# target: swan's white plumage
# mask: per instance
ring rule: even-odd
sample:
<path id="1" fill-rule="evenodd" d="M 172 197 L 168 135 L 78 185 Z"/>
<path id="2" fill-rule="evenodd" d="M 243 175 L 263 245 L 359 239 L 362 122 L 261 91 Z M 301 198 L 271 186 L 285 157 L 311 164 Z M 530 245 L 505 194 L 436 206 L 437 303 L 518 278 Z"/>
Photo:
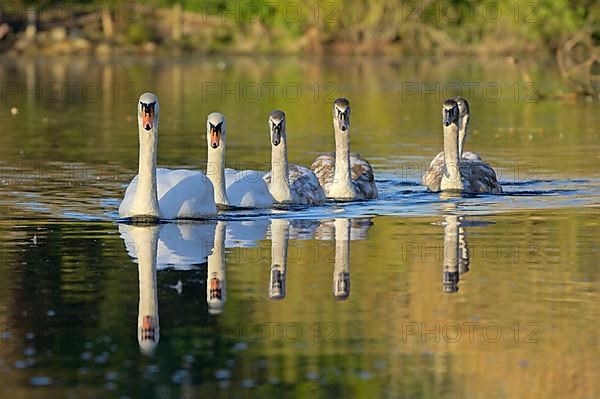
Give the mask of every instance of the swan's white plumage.
<path id="1" fill-rule="evenodd" d="M 214 216 L 217 212 L 213 196 L 213 186 L 209 179 L 200 172 L 188 170 L 173 170 L 162 168 L 157 168 L 156 173 L 160 218 L 166 220 L 192 218 L 203 218 Z M 135 216 L 131 210 L 138 184 L 138 176 L 136 175 L 128 186 L 123 200 L 119 208 L 119 214 L 120 218 Z"/>
<path id="2" fill-rule="evenodd" d="M 163 220 L 193 218 L 206 218 L 216 214 L 216 209 L 213 186 L 209 179 L 201 173 L 188 170 L 157 169 L 157 154 L 158 132 L 160 109 L 158 99 L 155 94 L 147 92 L 140 96 L 137 108 L 139 144 L 139 151 L 138 174 L 132 180 L 126 190 L 124 198 L 119 207 L 119 217 L 124 218 L 137 218 L 154 221 L 158 218 Z"/>
<path id="3" fill-rule="evenodd" d="M 238 171 L 233 169 L 225 168 L 225 162 L 227 135 L 226 123 L 224 115 L 218 112 L 213 112 L 207 116 L 206 135 L 208 149 L 207 166 L 207 174 L 214 187 L 214 201 L 221 206 L 230 206 L 246 208 L 268 208 L 272 206 L 273 200 L 267 186 L 262 178 L 264 173 L 251 170 L 244 170 Z"/>
<path id="4" fill-rule="evenodd" d="M 237 170 L 226 168 L 225 172 L 226 190 L 228 199 L 231 205 L 238 207 L 251 208 L 270 208 L 273 204 L 273 200 L 266 182 L 263 180 L 264 172 L 249 170 Z"/>

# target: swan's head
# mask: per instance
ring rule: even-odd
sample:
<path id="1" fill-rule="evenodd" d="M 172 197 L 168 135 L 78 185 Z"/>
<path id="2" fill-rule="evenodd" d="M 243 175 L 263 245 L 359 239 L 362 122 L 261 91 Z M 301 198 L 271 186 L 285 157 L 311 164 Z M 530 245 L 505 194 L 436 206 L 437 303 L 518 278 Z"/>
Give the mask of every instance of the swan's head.
<path id="1" fill-rule="evenodd" d="M 159 113 L 159 105 L 157 96 L 154 93 L 146 92 L 140 96 L 138 104 L 138 123 L 140 127 L 146 131 L 150 131 L 158 125 Z"/>
<path id="2" fill-rule="evenodd" d="M 443 125 L 447 127 L 454 123 L 458 123 L 459 113 L 459 108 L 457 102 L 452 99 L 444 101 L 442 109 L 443 121 Z"/>
<path id="3" fill-rule="evenodd" d="M 157 317 L 150 315 L 145 315 L 139 320 L 138 325 L 138 341 L 141 351 L 147 355 L 151 355 L 154 351 L 159 341 L 159 328 L 158 321 Z"/>
<path id="4" fill-rule="evenodd" d="M 207 118 L 207 138 L 209 145 L 212 149 L 217 149 L 220 145 L 222 141 L 225 142 L 225 136 L 226 132 L 224 115 L 218 112 L 214 112 L 209 114 Z"/>
<path id="5" fill-rule="evenodd" d="M 344 98 L 339 98 L 334 101 L 333 108 L 333 112 L 334 124 L 340 131 L 345 132 L 349 131 L 350 125 L 350 104 L 348 99 Z"/>
<path id="6" fill-rule="evenodd" d="M 334 292 L 333 292 L 335 299 L 340 300 L 345 300 L 349 297 L 350 293 L 350 277 L 349 273 L 345 272 L 340 272 L 336 274 L 334 282 Z"/>
<path id="7" fill-rule="evenodd" d="M 280 267 L 281 266 L 277 264 L 272 265 L 271 278 L 271 284 L 269 292 L 269 297 L 272 299 L 281 299 L 285 298 L 285 286 L 284 275 Z"/>
<path id="8" fill-rule="evenodd" d="M 208 298 L 207 298 L 209 313 L 212 314 L 218 314 L 222 312 L 225 303 L 223 290 L 224 288 L 221 279 L 214 277 L 210 279 L 208 287 Z"/>
<path id="9" fill-rule="evenodd" d="M 285 125 L 285 113 L 279 110 L 275 110 L 270 113 L 268 122 L 270 131 L 271 141 L 273 146 L 278 146 L 282 141 L 285 136 L 286 132 Z"/>
<path id="10" fill-rule="evenodd" d="M 452 99 L 457 103 L 459 110 L 459 117 L 462 118 L 469 115 L 470 114 L 470 110 L 468 101 L 464 98 L 459 96 L 457 96 Z"/>

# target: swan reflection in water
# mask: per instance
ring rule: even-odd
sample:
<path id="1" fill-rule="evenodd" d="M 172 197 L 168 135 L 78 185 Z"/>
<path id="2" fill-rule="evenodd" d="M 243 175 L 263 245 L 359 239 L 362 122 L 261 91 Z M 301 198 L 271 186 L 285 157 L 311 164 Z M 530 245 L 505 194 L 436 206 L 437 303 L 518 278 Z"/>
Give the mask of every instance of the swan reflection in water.
<path id="1" fill-rule="evenodd" d="M 255 221 L 232 221 L 180 223 L 172 223 L 149 226 L 119 224 L 119 230 L 129 256 L 138 264 L 139 282 L 139 301 L 137 333 L 140 350 L 146 354 L 153 354 L 160 338 L 157 291 L 157 272 L 168 269 L 190 270 L 207 263 L 206 295 L 209 314 L 221 314 L 227 299 L 225 264 L 226 260 L 225 251 L 226 246 L 255 246 L 257 242 L 265 238 L 267 225 L 264 219 Z M 296 222 L 283 219 L 274 219 L 270 221 L 271 227 L 271 266 L 269 296 L 273 300 L 285 298 L 289 238 L 306 239 L 330 240 L 335 238 L 336 248 L 333 282 L 333 294 L 336 299 L 346 299 L 350 295 L 349 246 L 351 239 L 364 239 L 367 231 L 372 224 L 369 219 L 336 219 L 332 221 L 301 223 L 296 226 Z M 181 283 L 179 289 L 183 289 Z"/>
<path id="2" fill-rule="evenodd" d="M 458 285 L 461 275 L 469 271 L 470 259 L 470 254 L 464 226 L 465 222 L 464 216 L 461 216 L 456 213 L 456 208 L 455 204 L 449 204 L 445 208 L 445 214 L 443 218 L 444 234 L 443 279 L 442 277 L 443 292 L 454 293 L 458 291 Z"/>
<path id="3" fill-rule="evenodd" d="M 208 256 L 207 279 L 207 301 L 209 313 L 214 314 L 220 314 L 223 310 L 226 300 L 225 256 L 226 223 L 222 221 L 218 221 L 216 228 L 212 254 Z"/>
<path id="4" fill-rule="evenodd" d="M 122 233 L 127 229 L 127 237 L 126 244 L 129 255 L 137 259 L 139 280 L 139 297 L 137 331 L 137 336 L 139 345 L 142 352 L 149 355 L 153 353 L 160 339 L 160 334 L 157 293 L 157 251 L 159 232 L 159 226 L 128 226 L 123 229 L 119 227 Z"/>
<path id="5" fill-rule="evenodd" d="M 334 223 L 335 227 L 335 258 L 333 278 L 333 294 L 336 299 L 341 300 L 346 300 L 350 294 L 350 269 L 349 271 L 350 255 L 349 247 L 350 245 L 350 231 L 351 223 L 349 219 L 336 219 Z"/>
<path id="6" fill-rule="evenodd" d="M 269 298 L 276 300 L 285 298 L 286 294 L 286 275 L 287 269 L 288 247 L 290 227 L 289 221 L 285 219 L 273 219 L 271 222 L 271 266 L 269 292 Z"/>
<path id="7" fill-rule="evenodd" d="M 335 258 L 333 276 L 333 295 L 335 299 L 344 300 L 350 296 L 350 241 L 365 239 L 366 234 L 372 223 L 370 218 L 349 219 L 345 217 L 321 222 L 314 230 L 309 230 L 306 223 L 300 228 L 294 225 L 294 221 L 291 222 L 285 219 L 272 219 L 271 224 L 271 263 L 269 289 L 269 298 L 273 300 L 285 299 L 286 291 L 287 264 L 289 239 L 307 239 L 307 231 L 315 233 L 309 237 L 324 241 L 335 240 Z"/>

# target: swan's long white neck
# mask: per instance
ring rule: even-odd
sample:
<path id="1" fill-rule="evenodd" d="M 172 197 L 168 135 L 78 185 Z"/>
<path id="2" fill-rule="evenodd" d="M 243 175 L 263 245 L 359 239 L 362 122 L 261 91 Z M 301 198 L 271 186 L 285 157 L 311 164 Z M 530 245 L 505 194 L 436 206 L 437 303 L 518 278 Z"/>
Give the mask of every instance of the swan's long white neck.
<path id="1" fill-rule="evenodd" d="M 158 344 L 160 333 L 158 310 L 157 289 L 156 264 L 157 260 L 158 226 L 144 227 L 137 227 L 133 226 L 131 229 L 131 237 L 135 245 L 137 252 L 136 256 L 138 261 L 139 287 L 138 326 L 137 325 L 138 341 L 141 349 L 145 352 L 152 352 L 155 347 Z"/>
<path id="2" fill-rule="evenodd" d="M 271 240 L 272 244 L 271 251 L 271 270 L 269 292 L 270 298 L 277 299 L 285 298 L 286 292 L 286 283 L 287 261 L 288 252 L 289 230 L 289 222 L 284 219 L 273 219 L 271 223 Z"/>
<path id="3" fill-rule="evenodd" d="M 463 158 L 462 157 L 464 148 L 464 143 L 466 139 L 468 126 L 469 122 L 469 114 L 464 114 L 460 119 L 459 136 L 458 147 L 459 157 Z"/>
<path id="4" fill-rule="evenodd" d="M 330 195 L 341 198 L 354 198 L 354 193 L 352 183 L 350 163 L 350 130 L 342 131 L 339 127 L 337 122 L 334 117 L 335 145 L 336 143 L 334 181 L 330 190 Z"/>
<path id="5" fill-rule="evenodd" d="M 287 151 L 287 139 L 285 133 L 282 131 L 281 142 L 276 146 L 271 144 L 272 151 L 271 156 L 272 165 L 271 168 L 271 193 L 275 201 L 280 202 L 290 202 L 292 197 L 289 179 L 289 173 Z"/>
<path id="6" fill-rule="evenodd" d="M 455 122 L 443 127 L 444 134 L 444 159 L 445 161 L 443 174 L 441 184 L 441 190 L 456 190 L 458 191 L 463 190 L 463 184 L 459 166 L 458 127 Z"/>
<path id="7" fill-rule="evenodd" d="M 216 204 L 223 205 L 230 205 L 227 195 L 226 189 L 225 172 L 225 152 L 226 148 L 224 135 L 222 135 L 219 146 L 215 149 L 210 146 L 210 136 L 208 139 L 207 176 L 213 184 L 214 190 L 214 200 Z"/>
<path id="8" fill-rule="evenodd" d="M 220 313 L 226 301 L 226 287 L 225 264 L 225 249 L 226 223 L 219 221 L 216 227 L 212 254 L 208 257 L 207 278 L 207 301 L 209 308 L 209 312 L 214 313 Z M 210 292 L 214 290 L 220 290 L 219 291 Z"/>
<path id="9" fill-rule="evenodd" d="M 333 279 L 333 286 L 334 296 L 339 297 L 347 297 L 350 293 L 350 273 L 349 269 L 350 259 L 350 231 L 351 223 L 350 219 L 336 219 L 334 223 L 335 227 L 335 259 Z"/>
<path id="10" fill-rule="evenodd" d="M 139 133 L 139 161 L 138 184 L 134 199 L 131 208 L 131 213 L 134 215 L 159 217 L 159 209 L 157 189 L 156 168 L 156 159 L 158 135 L 158 117 L 157 115 L 153 127 L 150 131 L 146 131 L 140 122 L 138 127 Z"/>

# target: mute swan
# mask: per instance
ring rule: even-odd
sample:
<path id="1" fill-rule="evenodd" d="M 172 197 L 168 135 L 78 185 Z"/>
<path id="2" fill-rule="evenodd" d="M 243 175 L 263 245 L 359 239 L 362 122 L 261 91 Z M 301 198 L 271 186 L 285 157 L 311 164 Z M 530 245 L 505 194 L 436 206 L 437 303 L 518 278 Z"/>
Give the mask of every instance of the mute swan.
<path id="1" fill-rule="evenodd" d="M 481 160 L 459 159 L 459 110 L 457 102 L 451 99 L 444 102 L 442 111 L 443 117 L 443 126 L 444 145 L 443 158 L 436 156 L 431 163 L 423 178 L 423 184 L 427 186 L 430 191 L 456 191 L 468 193 L 502 193 L 502 189 L 497 180 L 495 170 Z"/>
<path id="2" fill-rule="evenodd" d="M 325 193 L 321 187 L 317 178 L 311 170 L 305 167 L 293 164 L 288 165 L 287 152 L 287 141 L 285 112 L 277 110 L 271 112 L 268 121 L 271 139 L 271 146 L 272 150 L 271 159 L 272 166 L 270 171 L 264 177 L 273 198 L 277 203 L 306 205 L 309 204 L 321 204 L 325 203 L 326 199 Z"/>
<path id="3" fill-rule="evenodd" d="M 378 191 L 374 179 L 374 172 L 369 162 L 356 153 L 350 153 L 350 105 L 348 100 L 344 98 L 337 98 L 333 105 L 333 121 L 335 137 L 336 152 L 322 154 L 312 163 L 311 168 L 315 173 L 328 198 L 343 200 L 361 200 L 377 198 Z"/>
<path id="4" fill-rule="evenodd" d="M 156 169 L 156 162 L 159 116 L 159 103 L 156 95 L 152 93 L 145 93 L 140 96 L 138 107 L 139 153 L 139 174 L 134 177 L 127 188 L 124 198 L 119 207 L 119 217 L 124 218 L 130 217 L 135 222 L 155 222 L 159 219 L 202 218 L 216 215 L 212 183 L 203 173 L 187 170 Z"/>
<path id="5" fill-rule="evenodd" d="M 465 139 L 466 139 L 470 116 L 470 108 L 468 102 L 464 97 L 457 96 L 452 99 L 456 101 L 459 108 L 459 137 L 458 141 L 459 149 L 459 157 L 462 159 L 477 160 L 481 161 L 482 160 L 481 156 L 477 153 L 471 152 L 463 152 Z M 443 161 L 444 156 L 444 152 L 442 151 L 437 154 L 435 158 L 437 164 L 441 165 Z"/>
<path id="6" fill-rule="evenodd" d="M 208 148 L 207 175 L 214 187 L 214 200 L 216 204 L 224 207 L 231 206 L 249 208 L 265 208 L 272 207 L 273 201 L 267 185 L 263 179 L 264 172 L 249 170 L 237 171 L 229 168 L 225 169 L 226 131 L 225 117 L 220 113 L 216 112 L 207 115 L 207 136 Z"/>

